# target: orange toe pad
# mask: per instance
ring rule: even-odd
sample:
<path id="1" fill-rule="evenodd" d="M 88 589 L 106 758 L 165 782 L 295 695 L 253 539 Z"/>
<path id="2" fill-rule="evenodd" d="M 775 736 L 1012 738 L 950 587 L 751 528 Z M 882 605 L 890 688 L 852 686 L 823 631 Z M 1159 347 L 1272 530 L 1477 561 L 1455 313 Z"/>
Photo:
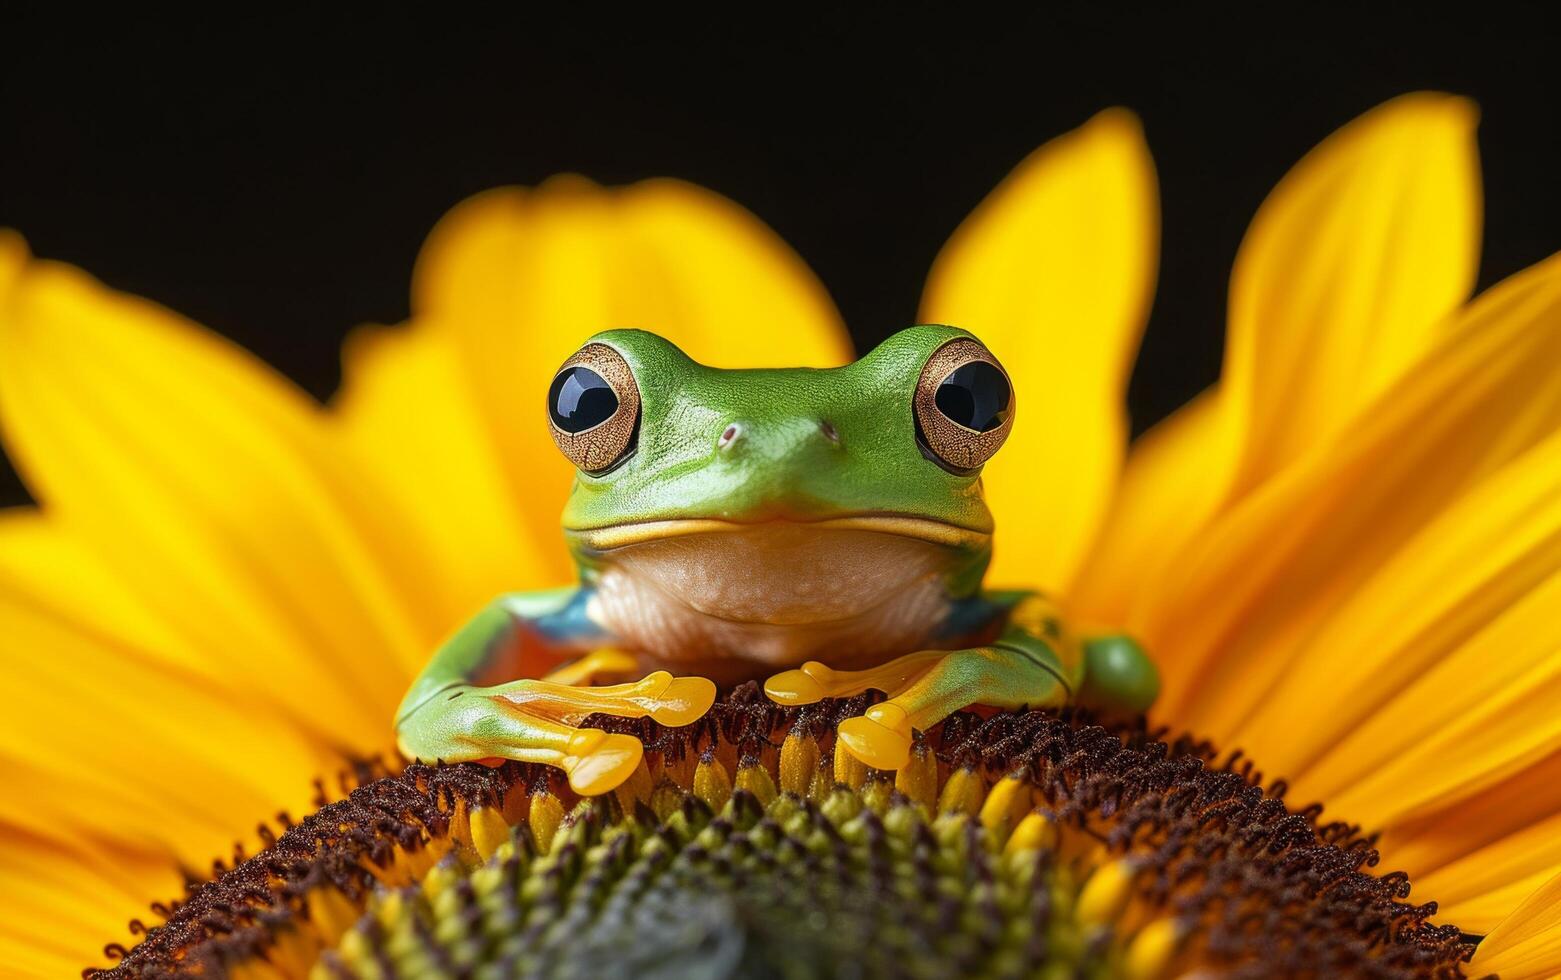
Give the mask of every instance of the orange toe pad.
<path id="1" fill-rule="evenodd" d="M 838 739 L 851 754 L 870 767 L 887 770 L 898 770 L 908 764 L 912 742 L 912 729 L 905 711 L 894 704 L 884 703 L 873 707 L 865 716 L 849 719 L 841 723 L 838 730 Z"/>

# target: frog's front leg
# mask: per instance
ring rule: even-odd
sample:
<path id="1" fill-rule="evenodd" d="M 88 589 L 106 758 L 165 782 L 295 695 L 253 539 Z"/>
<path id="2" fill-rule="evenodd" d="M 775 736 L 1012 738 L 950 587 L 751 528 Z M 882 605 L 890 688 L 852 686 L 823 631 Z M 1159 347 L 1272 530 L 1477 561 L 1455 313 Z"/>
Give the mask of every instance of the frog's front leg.
<path id="1" fill-rule="evenodd" d="M 781 704 L 806 704 L 828 697 L 848 697 L 873 688 L 888 693 L 889 699 L 840 724 L 839 741 L 850 753 L 876 769 L 899 769 L 908 763 L 914 730 L 926 730 L 959 709 L 979 704 L 1003 709 L 1057 707 L 1074 700 L 1106 709 L 1136 712 L 1145 710 L 1158 692 L 1158 674 L 1137 644 L 1125 637 L 1105 637 L 1081 644 L 1068 635 L 1054 607 L 1043 597 L 1028 593 L 1008 593 L 989 599 L 1006 613 L 1007 624 L 996 640 L 981 646 L 950 651 L 920 651 L 863 671 L 835 671 L 816 661 L 774 676 L 765 683 L 766 694 Z"/>
<path id="2" fill-rule="evenodd" d="M 541 676 L 544 667 L 563 656 L 611 642 L 611 638 L 584 615 L 589 589 L 569 589 L 549 592 L 516 594 L 498 598 L 446 641 L 408 691 L 396 716 L 397 741 L 405 755 L 430 763 L 506 759 L 547 764 L 564 770 L 574 791 L 589 796 L 613 790 L 637 768 L 644 749 L 634 736 L 578 727 L 585 717 L 597 713 L 633 718 L 648 716 L 665 725 L 682 726 L 702 716 L 714 702 L 715 686 L 703 677 L 675 677 L 660 670 L 636 682 L 602 687 L 581 686 L 603 674 L 620 673 L 634 664 L 632 658 L 615 651 L 599 651 Z"/>

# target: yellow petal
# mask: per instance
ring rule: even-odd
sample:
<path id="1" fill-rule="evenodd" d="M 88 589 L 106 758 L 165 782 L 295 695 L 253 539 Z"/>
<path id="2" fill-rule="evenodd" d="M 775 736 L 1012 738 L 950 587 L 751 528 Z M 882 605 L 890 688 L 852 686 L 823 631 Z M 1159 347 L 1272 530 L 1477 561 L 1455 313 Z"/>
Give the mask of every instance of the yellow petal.
<path id="1" fill-rule="evenodd" d="M 1561 870 L 1561 752 L 1556 752 L 1467 797 L 1446 799 L 1383 827 L 1380 846 L 1385 866 L 1407 871 L 1421 896 L 1437 899 L 1442 918 L 1474 933 L 1488 933 L 1538 887 Z"/>
<path id="2" fill-rule="evenodd" d="M 1471 848 L 1467 855 L 1425 874 L 1411 875 L 1416 895 L 1436 899 L 1441 920 L 1454 923 L 1465 932 L 1487 934 L 1528 897 L 1561 870 L 1561 812 L 1482 848 Z M 1392 847 L 1386 844 L 1386 862 L 1398 867 Z"/>
<path id="3" fill-rule="evenodd" d="M 204 670 L 211 665 L 193 660 L 87 552 L 33 512 L 15 511 L 0 517 L 0 664 L 7 679 L 5 711 L 0 712 L 0 767 L 7 781 L 0 808 L 0 961 L 15 975 L 62 976 L 103 961 L 102 947 L 107 942 L 134 943 L 125 926 L 132 916 L 149 920 L 148 902 L 181 896 L 180 866 L 200 872 L 242 840 L 252 852 L 259 843 L 254 828 L 284 809 L 298 816 L 310 807 L 313 776 L 333 772 L 341 761 L 310 742 L 291 720 L 266 712 L 247 690 L 217 687 Z M 170 649 L 143 648 L 145 642 L 168 642 Z"/>
<path id="4" fill-rule="evenodd" d="M 543 417 L 545 391 L 555 369 L 590 334 L 613 327 L 643 327 L 667 336 L 698 360 L 730 368 L 782 364 L 829 365 L 850 359 L 850 343 L 827 295 L 800 259 L 756 218 L 720 196 L 678 181 L 656 180 L 609 191 L 578 177 L 560 177 L 533 191 L 515 188 L 490 191 L 458 206 L 436 227 L 419 259 L 414 281 L 411 336 L 376 338 L 348 350 L 342 422 L 384 483 L 397 486 L 442 543 L 441 563 L 470 561 L 463 602 L 474 609 L 496 589 L 559 583 L 571 574 L 557 525 L 573 472 L 551 442 Z M 434 407 L 409 430 L 406 448 L 387 436 L 431 403 Z"/>
<path id="5" fill-rule="evenodd" d="M 1469 101 L 1436 93 L 1415 93 L 1387 102 L 1334 134 L 1299 163 L 1262 205 L 1238 254 L 1232 276 L 1226 365 L 1222 377 L 1233 410 L 1245 416 L 1243 455 L 1236 489 L 1252 486 L 1307 449 L 1340 433 L 1353 417 L 1414 364 L 1444 328 L 1444 321 L 1468 296 L 1477 269 L 1481 207 L 1474 129 L 1477 111 Z"/>
<path id="6" fill-rule="evenodd" d="M 189 645 L 184 637 L 145 605 L 130 586 L 85 543 L 68 534 L 33 508 L 0 509 L 0 595 L 16 601 L 23 597 L 35 609 L 107 644 L 117 644 L 144 651 L 160 666 L 170 666 L 225 680 L 220 664 Z M 17 650 L 0 647 L 0 658 L 19 655 Z"/>
<path id="7" fill-rule="evenodd" d="M 1471 975 L 1497 974 L 1504 980 L 1537 980 L 1561 975 L 1561 875 L 1556 875 L 1534 892 L 1481 942 L 1469 967 Z"/>
<path id="8" fill-rule="evenodd" d="M 273 712 L 221 664 L 201 655 L 146 612 L 93 555 L 33 511 L 0 513 L 0 665 L 17 697 L 0 716 L 0 758 L 4 759 L 10 790 L 0 798 L 0 819 L 41 830 L 71 828 L 74 835 L 110 836 L 203 866 L 279 809 L 302 810 L 311 798 L 310 780 L 343 764 L 337 754 L 310 741 L 292 709 Z"/>
<path id="9" fill-rule="evenodd" d="M 0 904 L 6 911 L 0 919 L 0 959 L 8 976 L 50 978 L 77 976 L 84 967 L 113 965 L 103 954 L 105 943 L 116 942 L 128 947 L 138 940 L 126 927 L 133 917 L 150 924 L 155 920 L 148 907 L 152 900 L 168 901 L 181 896 L 183 881 L 177 870 L 162 857 L 79 844 L 67 846 L 0 823 Z"/>
<path id="10" fill-rule="evenodd" d="M 1429 808 L 1452 805 L 1561 749 L 1561 721 L 1554 710 L 1561 699 L 1561 649 L 1552 630 L 1550 656 L 1514 676 L 1510 685 L 1493 694 L 1472 710 L 1441 726 L 1435 733 L 1329 801 L 1338 814 L 1358 815 L 1376 825 L 1386 819 L 1412 816 Z"/>
<path id="11" fill-rule="evenodd" d="M 0 795 L 0 822 L 75 839 L 92 838 L 159 852 L 200 869 L 283 808 L 297 815 L 312 801 L 312 778 L 340 765 L 331 752 L 311 743 L 290 718 L 268 711 L 238 688 L 221 688 L 86 626 L 61 619 L 0 578 L 0 635 L 4 635 L 3 666 L 10 695 L 0 716 L 0 756 L 6 773 L 7 792 Z"/>
<path id="12" fill-rule="evenodd" d="M 1106 630 L 1128 622 L 1131 610 L 1155 568 L 1171 558 L 1176 547 L 1184 546 L 1193 531 L 1209 522 L 1223 496 L 1223 472 L 1210 461 L 1233 458 L 1231 413 L 1224 411 L 1217 388 L 1207 391 L 1140 437 L 1131 447 L 1107 521 L 1069 596 L 1069 611 L 1086 627 Z"/>
<path id="13" fill-rule="evenodd" d="M 378 747 L 406 680 L 423 659 L 429 627 L 417 621 L 424 579 L 434 574 L 409 548 L 405 526 L 377 495 L 364 490 L 352 461 L 328 435 L 319 411 L 285 381 L 228 343 L 149 303 L 107 290 L 73 268 L 40 261 L 30 266 L 0 296 L 0 417 L 8 447 L 36 495 L 63 528 L 87 541 L 147 609 L 228 672 L 280 707 L 291 706 L 326 739 L 365 751 Z"/>
<path id="14" fill-rule="evenodd" d="M 398 503 L 398 510 L 424 544 L 430 566 L 440 570 L 434 589 L 427 594 L 442 635 L 501 592 L 554 586 L 569 579 L 570 569 L 560 542 L 557 515 L 527 514 L 528 496 L 513 492 L 497 441 L 490 437 L 454 338 L 448 332 L 423 326 L 408 328 L 361 328 L 350 336 L 345 352 L 346 382 L 334 406 L 339 431 L 376 480 L 378 491 Z M 569 475 L 552 473 L 557 453 L 551 451 L 536 467 L 568 485 Z M 543 425 L 541 411 L 523 415 L 539 428 Z"/>
<path id="15" fill-rule="evenodd" d="M 1561 259 L 1552 259 L 1512 278 L 1473 303 L 1438 350 L 1372 406 L 1333 447 L 1317 451 L 1263 488 L 1211 529 L 1150 600 L 1135 628 L 1166 661 L 1164 715 L 1213 736 L 1228 737 L 1262 699 L 1287 696 L 1273 681 L 1317 623 L 1465 491 L 1561 427 L 1561 397 L 1553 383 L 1553 366 L 1561 356 Z M 1336 692 L 1341 706 L 1348 707 L 1347 692 Z"/>
<path id="16" fill-rule="evenodd" d="M 1383 829 L 1382 847 L 1385 865 L 1406 870 L 1417 883 L 1427 878 L 1450 890 L 1455 902 L 1513 884 L 1536 872 L 1548 874 L 1561 870 L 1547 847 L 1529 848 L 1537 829 L 1548 825 L 1561 811 L 1561 753 L 1555 753 L 1467 798 L 1399 820 Z M 1487 874 L 1471 865 L 1472 856 L 1481 853 L 1506 856 L 1491 866 L 1500 873 Z M 1464 874 L 1473 871 L 1476 879 L 1465 881 Z M 1516 906 L 1510 903 L 1501 914 Z"/>
<path id="17" fill-rule="evenodd" d="M 0 716 L 0 758 L 5 758 L 10 791 L 0 798 L 0 817 L 22 825 L 73 827 L 80 833 L 118 834 L 175 853 L 179 841 L 198 848 L 191 857 L 202 866 L 255 823 L 284 805 L 296 809 L 308 801 L 310 777 L 340 761 L 310 745 L 287 717 L 258 709 L 254 695 L 154 619 L 93 555 L 34 512 L 17 510 L 0 515 L 0 665 L 9 681 L 7 691 L 21 692 Z M 203 827 L 204 843 L 189 832 L 192 824 Z"/>
<path id="18" fill-rule="evenodd" d="M 494 334 L 508 338 L 512 353 L 559 352 L 544 363 L 546 377 L 588 334 L 614 327 L 642 327 L 671 339 L 698 361 L 724 367 L 835 365 L 850 358 L 850 344 L 826 292 L 799 257 L 752 214 L 713 192 L 673 179 L 650 180 L 614 190 L 568 174 L 532 190 L 505 188 L 483 193 L 456 207 L 434 230 L 419 257 L 413 288 L 413 318 L 431 314 L 443 328 L 470 335 Z M 541 400 L 520 403 L 531 416 L 542 413 Z M 527 366 L 523 361 L 501 365 L 506 372 Z"/>
<path id="19" fill-rule="evenodd" d="M 1473 779 L 1494 779 L 1500 772 L 1489 767 L 1499 757 L 1515 764 L 1516 745 L 1497 743 L 1496 732 L 1510 723 L 1530 690 L 1561 681 L 1561 579 L 1561 438 L 1560 434 L 1537 445 L 1460 496 L 1340 602 L 1318 629 L 1298 646 L 1274 686 L 1233 737 L 1269 767 L 1292 778 L 1298 795 L 1363 806 L 1342 812 L 1374 826 L 1414 809 L 1436 785 L 1436 795 L 1473 790 Z M 1443 746 L 1493 710 L 1503 715 L 1469 742 L 1482 753 L 1468 772 L 1453 764 L 1464 750 Z M 1519 732 L 1524 742 L 1551 726 Z M 1318 703 L 1341 702 L 1319 715 Z M 1438 754 L 1438 764 L 1426 768 L 1428 753 Z M 1392 782 L 1406 777 L 1415 787 Z"/>
<path id="20" fill-rule="evenodd" d="M 1359 118 L 1323 142 L 1287 175 L 1261 207 L 1239 252 L 1232 280 L 1227 352 L 1221 385 L 1143 438 L 1130 455 L 1119 496 L 1077 590 L 1076 608 L 1087 619 L 1118 626 L 1128 619 L 1135 599 L 1154 595 L 1162 581 L 1177 579 L 1185 553 L 1213 521 L 1307 449 L 1340 435 L 1353 417 L 1413 365 L 1445 330 L 1445 319 L 1467 295 L 1476 270 L 1481 207 L 1472 105 L 1461 99 L 1425 92 L 1395 100 Z"/>
<path id="21" fill-rule="evenodd" d="M 940 253 L 930 274 L 919 319 L 969 328 L 989 346 L 1014 378 L 1019 417 L 1007 446 L 986 466 L 983 481 L 1001 530 L 992 573 L 995 581 L 1056 590 L 1069 583 L 1094 536 L 1110 499 L 1121 463 L 1127 430 L 1123 394 L 1148 308 L 1158 256 L 1158 212 L 1153 166 L 1136 117 L 1114 108 L 1032 153 L 965 221 Z"/>

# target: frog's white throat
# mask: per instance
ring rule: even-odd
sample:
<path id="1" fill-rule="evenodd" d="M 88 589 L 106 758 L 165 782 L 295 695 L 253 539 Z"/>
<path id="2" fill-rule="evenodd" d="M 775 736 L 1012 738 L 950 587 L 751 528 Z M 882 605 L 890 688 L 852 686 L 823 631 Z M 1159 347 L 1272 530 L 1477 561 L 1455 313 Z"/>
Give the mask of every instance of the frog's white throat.
<path id="1" fill-rule="evenodd" d="M 775 522 L 740 525 L 713 521 L 679 522 L 674 533 L 646 533 L 645 525 L 628 525 L 629 532 L 593 536 L 599 575 L 590 615 L 647 660 L 672 666 L 687 662 L 723 681 L 762 676 L 772 669 L 823 658 L 835 663 L 870 662 L 932 645 L 948 613 L 947 577 L 971 545 L 984 545 L 985 535 L 914 518 L 846 519 L 807 523 Z"/>

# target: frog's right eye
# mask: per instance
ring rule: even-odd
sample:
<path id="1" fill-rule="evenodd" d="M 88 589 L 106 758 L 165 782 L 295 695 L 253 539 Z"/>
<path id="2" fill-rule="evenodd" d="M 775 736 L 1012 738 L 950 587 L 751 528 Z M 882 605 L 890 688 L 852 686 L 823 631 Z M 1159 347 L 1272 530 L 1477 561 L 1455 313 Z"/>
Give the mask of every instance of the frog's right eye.
<path id="1" fill-rule="evenodd" d="M 550 386 L 547 398 L 550 431 L 561 452 L 578 468 L 588 473 L 600 473 L 612 468 L 633 450 L 637 435 L 640 410 L 640 396 L 632 371 L 622 355 L 606 344 L 590 343 L 564 362 Z"/>

